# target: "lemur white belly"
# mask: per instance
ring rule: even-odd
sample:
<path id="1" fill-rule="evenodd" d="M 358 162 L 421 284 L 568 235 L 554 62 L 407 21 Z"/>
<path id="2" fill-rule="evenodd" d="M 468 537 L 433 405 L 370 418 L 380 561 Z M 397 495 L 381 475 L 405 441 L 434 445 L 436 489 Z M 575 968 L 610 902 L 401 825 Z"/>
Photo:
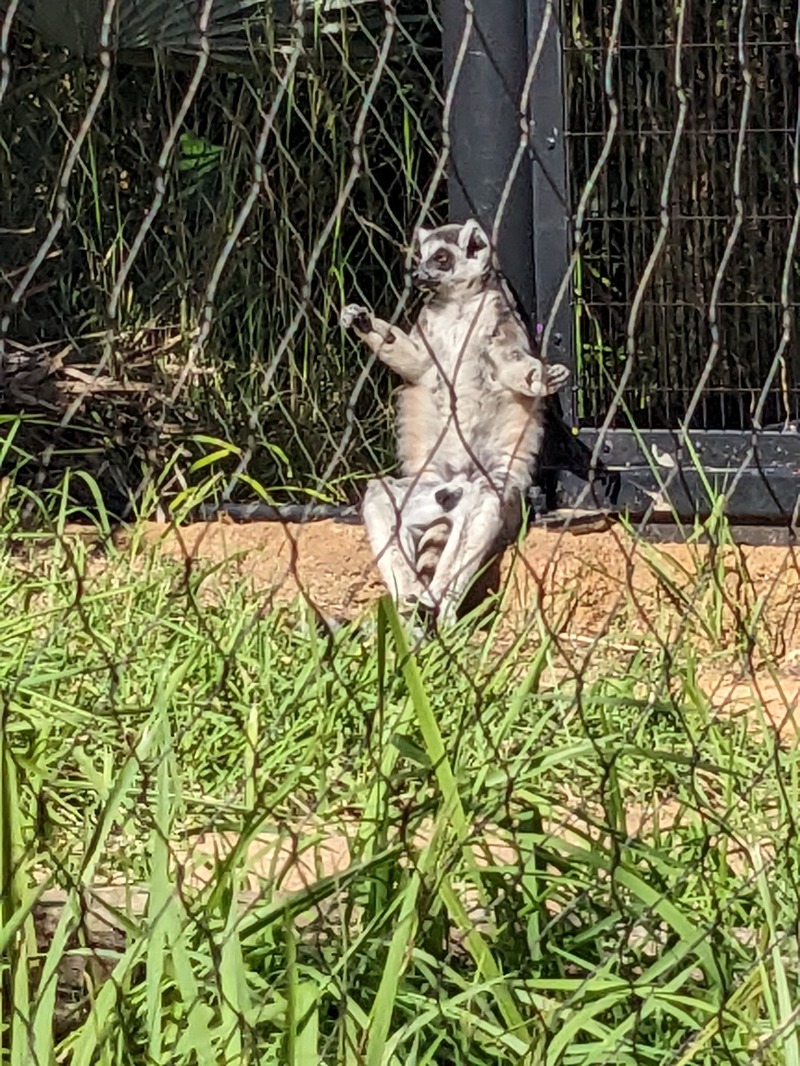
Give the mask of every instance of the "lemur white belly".
<path id="1" fill-rule="evenodd" d="M 498 492 L 524 488 L 529 478 L 530 456 L 538 451 L 540 419 L 536 400 L 521 397 L 513 407 L 508 402 L 508 390 L 493 378 L 491 357 L 492 333 L 497 320 L 496 293 L 466 301 L 446 335 L 431 316 L 421 315 L 415 331 L 431 353 L 432 364 L 416 384 L 405 386 L 398 399 L 398 455 L 404 476 L 436 474 L 446 481 L 458 475 L 487 479 Z"/>

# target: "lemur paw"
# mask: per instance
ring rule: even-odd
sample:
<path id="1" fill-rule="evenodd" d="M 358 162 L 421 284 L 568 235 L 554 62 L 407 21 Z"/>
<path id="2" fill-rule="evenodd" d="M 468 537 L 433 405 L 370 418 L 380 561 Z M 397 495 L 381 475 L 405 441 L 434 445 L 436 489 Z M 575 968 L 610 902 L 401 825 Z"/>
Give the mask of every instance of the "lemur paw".
<path id="1" fill-rule="evenodd" d="M 567 367 L 562 364 L 545 364 L 537 360 L 536 364 L 532 370 L 528 373 L 526 381 L 529 395 L 536 397 L 544 397 L 555 393 L 566 384 L 570 376 L 570 372 Z"/>
<path id="2" fill-rule="evenodd" d="M 562 364 L 554 363 L 548 365 L 546 374 L 547 378 L 547 385 L 551 392 L 556 392 L 566 384 L 570 377 L 570 370 Z"/>
<path id="3" fill-rule="evenodd" d="M 370 313 L 365 307 L 355 304 L 351 304 L 344 307 L 340 314 L 340 323 L 343 328 L 348 329 L 352 327 L 361 333 L 369 333 L 372 329 L 372 323 Z"/>

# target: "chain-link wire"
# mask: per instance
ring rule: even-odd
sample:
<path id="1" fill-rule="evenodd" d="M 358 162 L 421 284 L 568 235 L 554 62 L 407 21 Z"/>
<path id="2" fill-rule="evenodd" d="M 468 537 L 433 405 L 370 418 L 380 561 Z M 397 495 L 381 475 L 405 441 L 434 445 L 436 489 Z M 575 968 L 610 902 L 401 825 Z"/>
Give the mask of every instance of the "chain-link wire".
<path id="1" fill-rule="evenodd" d="M 751 0 L 645 5 L 626 0 L 479 4 L 412 0 L 184 0 L 12 1 L 0 5 L 0 460 L 2 464 L 0 884 L 0 1061 L 10 1063 L 576 1063 L 791 1063 L 800 1060 L 798 1017 L 797 669 L 800 572 L 792 540 L 797 513 L 797 253 L 800 236 L 800 9 Z M 384 351 L 417 319 L 414 234 L 462 213 L 465 202 L 513 268 L 498 300 L 517 288 L 532 350 L 571 367 L 572 386 L 546 408 L 544 454 L 581 483 L 575 492 L 543 462 L 525 527 L 503 555 L 489 556 L 455 626 L 435 625 L 425 641 L 388 597 L 358 513 L 368 480 L 397 472 L 395 376 Z M 431 467 L 449 492 L 461 472 L 442 474 L 437 453 L 459 442 L 484 501 L 498 483 L 457 415 L 438 432 L 427 470 L 408 479 L 396 524 L 418 506 Z M 469 326 L 459 352 L 423 329 L 420 343 L 449 395 L 470 370 Z M 348 303 L 384 320 L 391 339 L 369 351 L 339 324 Z M 559 220 L 536 214 L 544 201 L 564 208 Z M 499 516 L 516 501 L 500 487 Z"/>

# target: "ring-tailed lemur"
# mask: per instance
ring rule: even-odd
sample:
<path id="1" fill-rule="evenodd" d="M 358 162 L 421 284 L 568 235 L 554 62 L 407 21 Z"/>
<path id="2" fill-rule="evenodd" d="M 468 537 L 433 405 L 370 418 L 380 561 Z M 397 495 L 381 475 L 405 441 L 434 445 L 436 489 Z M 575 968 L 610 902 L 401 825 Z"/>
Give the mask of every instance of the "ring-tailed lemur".
<path id="1" fill-rule="evenodd" d="M 516 535 L 521 519 L 521 501 L 532 480 L 532 464 L 542 447 L 543 423 L 541 401 L 564 385 L 570 372 L 562 365 L 546 365 L 537 353 L 493 259 L 489 238 L 473 219 L 465 224 L 418 230 L 419 263 L 412 280 L 431 294 L 409 334 L 379 319 L 361 305 L 349 305 L 340 313 L 343 327 L 352 327 L 369 348 L 406 382 L 397 406 L 397 445 L 402 477 L 370 480 L 364 499 L 363 520 L 383 578 L 399 605 L 422 605 L 441 622 L 450 621 L 473 578 L 495 551 L 502 536 Z"/>

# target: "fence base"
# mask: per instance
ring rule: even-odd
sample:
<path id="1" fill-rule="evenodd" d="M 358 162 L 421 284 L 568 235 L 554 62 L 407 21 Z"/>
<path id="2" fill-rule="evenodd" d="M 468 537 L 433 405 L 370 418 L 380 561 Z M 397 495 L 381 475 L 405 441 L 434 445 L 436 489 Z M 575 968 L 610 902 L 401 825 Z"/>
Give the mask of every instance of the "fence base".
<path id="1" fill-rule="evenodd" d="M 649 517 L 655 521 L 688 520 L 707 517 L 720 507 L 719 497 L 725 495 L 723 511 L 729 521 L 747 524 L 772 524 L 795 528 L 800 510 L 800 432 L 768 432 L 696 431 L 688 433 L 688 443 L 681 445 L 678 431 L 609 430 L 603 437 L 599 457 L 611 475 L 606 487 L 596 484 L 588 486 L 568 473 L 560 478 L 559 501 L 560 507 L 606 508 L 633 518 Z M 600 435 L 598 430 L 583 430 L 578 437 L 593 450 Z"/>

